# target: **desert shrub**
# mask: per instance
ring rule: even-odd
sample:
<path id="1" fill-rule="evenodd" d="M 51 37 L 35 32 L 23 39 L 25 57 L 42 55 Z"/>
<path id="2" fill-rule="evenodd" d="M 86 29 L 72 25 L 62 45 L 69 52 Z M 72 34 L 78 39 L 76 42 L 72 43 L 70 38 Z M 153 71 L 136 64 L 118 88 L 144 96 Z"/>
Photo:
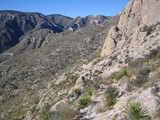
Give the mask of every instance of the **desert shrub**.
<path id="1" fill-rule="evenodd" d="M 129 120 L 143 120 L 148 117 L 147 115 L 147 111 L 142 107 L 141 103 L 132 101 L 129 103 L 128 103 L 125 109 L 126 119 Z"/>
<path id="2" fill-rule="evenodd" d="M 149 74 L 151 70 L 150 69 L 149 67 L 142 67 L 139 71 L 139 75 L 141 75 L 145 76 Z"/>
<path id="3" fill-rule="evenodd" d="M 110 75 L 109 77 L 110 79 L 114 79 L 119 80 L 125 76 L 128 76 L 128 72 L 126 68 L 125 67 L 123 68 L 118 72 L 115 72 Z"/>
<path id="4" fill-rule="evenodd" d="M 160 88 L 158 85 L 154 85 L 154 87 L 153 87 L 151 92 L 153 92 L 151 93 L 160 99 L 160 94 L 159 96 Z"/>
<path id="5" fill-rule="evenodd" d="M 160 48 L 155 49 L 151 50 L 149 54 L 144 56 L 146 57 L 145 58 L 149 59 L 153 59 L 158 58 L 160 57 Z"/>
<path id="6" fill-rule="evenodd" d="M 81 89 L 75 89 L 74 92 L 74 93 L 78 98 L 81 94 Z"/>
<path id="7" fill-rule="evenodd" d="M 144 62 L 144 58 L 138 58 L 129 63 L 129 66 L 133 68 L 136 68 L 143 65 Z"/>
<path id="8" fill-rule="evenodd" d="M 160 106 L 158 106 L 158 110 L 157 108 L 155 118 L 159 118 L 160 118 Z M 157 120 L 158 120 L 159 119 L 157 119 Z"/>
<path id="9" fill-rule="evenodd" d="M 155 49 L 153 50 L 151 50 L 151 51 L 148 57 L 150 58 L 148 59 L 152 59 L 155 58 L 159 51 Z"/>
<path id="10" fill-rule="evenodd" d="M 97 81 L 95 82 L 94 82 L 93 86 L 96 90 L 100 89 L 100 83 L 101 82 Z"/>
<path id="11" fill-rule="evenodd" d="M 159 59 L 160 59 L 160 51 L 158 54 L 157 52 L 156 58 Z"/>
<path id="12" fill-rule="evenodd" d="M 50 105 L 46 104 L 43 108 L 42 110 L 42 114 L 43 118 L 48 119 L 50 115 Z"/>
<path id="13" fill-rule="evenodd" d="M 128 80 L 127 89 L 127 91 L 130 92 L 136 87 L 141 87 L 146 83 L 148 82 L 148 75 L 150 72 L 151 71 L 149 67 L 142 67 L 139 71 L 137 70 L 138 71 L 138 75 L 133 79 L 132 78 L 129 82 Z"/>
<path id="14" fill-rule="evenodd" d="M 158 49 L 151 50 L 150 54 L 146 55 L 145 58 L 147 61 L 146 62 L 150 65 L 152 65 L 152 69 L 157 69 L 160 65 L 160 48 L 156 48 Z M 153 65 L 153 63 L 154 63 L 154 64 Z"/>
<path id="15" fill-rule="evenodd" d="M 67 81 L 76 82 L 76 80 L 77 80 L 79 76 L 75 74 L 75 75 L 72 73 L 68 73 L 68 75 L 66 79 Z"/>
<path id="16" fill-rule="evenodd" d="M 83 96 L 85 97 L 80 98 L 78 102 L 79 103 L 79 107 L 80 109 L 84 109 L 84 108 L 89 106 L 90 104 L 91 106 L 91 99 L 87 96 Z"/>
<path id="17" fill-rule="evenodd" d="M 92 86 L 93 84 L 93 88 L 97 90 L 100 89 L 100 84 L 102 84 L 103 83 L 102 78 L 98 76 L 99 77 L 96 77 L 95 81 L 94 79 Z M 91 84 L 90 83 L 90 85 L 91 85 Z"/>
<path id="18" fill-rule="evenodd" d="M 118 72 L 116 72 L 112 73 L 109 77 L 111 79 L 119 79 L 117 78 Z"/>
<path id="19" fill-rule="evenodd" d="M 95 73 L 100 74 L 102 73 L 102 71 L 96 70 L 95 69 Z"/>
<path id="20" fill-rule="evenodd" d="M 152 27 L 148 27 L 146 24 L 143 29 L 143 32 L 148 32 L 145 34 L 150 35 L 151 34 L 153 30 Z"/>
<path id="21" fill-rule="evenodd" d="M 92 96 L 93 94 L 93 89 L 91 88 L 89 88 L 87 92 L 88 97 L 89 96 Z"/>
<path id="22" fill-rule="evenodd" d="M 123 64 L 123 61 L 119 61 L 119 64 Z"/>
<path id="23" fill-rule="evenodd" d="M 159 64 L 160 64 L 160 53 L 158 53 L 156 57 Z"/>
<path id="24" fill-rule="evenodd" d="M 130 82 L 128 82 L 126 87 L 126 91 L 129 92 L 133 91 L 134 89 L 134 85 Z"/>
<path id="25" fill-rule="evenodd" d="M 156 55 L 153 59 L 158 62 L 159 65 L 160 63 L 160 50 L 158 48 L 157 52 L 158 51 L 156 54 Z"/>
<path id="26" fill-rule="evenodd" d="M 118 89 L 114 86 L 109 86 L 105 92 L 105 99 L 106 97 L 105 101 L 106 105 L 110 107 L 111 106 L 115 105 L 117 101 L 117 96 L 118 98 L 119 93 Z"/>
<path id="27" fill-rule="evenodd" d="M 154 86 L 151 91 L 153 95 L 155 95 L 157 98 L 157 106 L 160 106 L 160 93 L 159 95 L 160 91 L 160 87 L 158 85 L 154 85 Z"/>
<path id="28" fill-rule="evenodd" d="M 135 86 L 138 87 L 142 87 L 147 81 L 148 83 L 148 76 L 140 75 L 138 76 L 134 79 L 131 80 L 130 83 Z"/>
<path id="29" fill-rule="evenodd" d="M 112 67 L 112 61 L 109 61 L 107 65 L 110 67 L 111 65 Z"/>
<path id="30" fill-rule="evenodd" d="M 156 100 L 157 102 L 157 108 L 158 108 L 156 112 L 156 117 L 160 118 L 160 94 L 159 96 L 160 91 L 160 87 L 158 85 L 154 85 L 154 86 L 151 91 L 153 95 L 154 95 L 158 98 Z"/>
<path id="31" fill-rule="evenodd" d="M 126 68 L 123 68 L 121 72 L 121 74 L 122 78 L 124 76 L 128 76 L 128 73 Z"/>
<path id="32" fill-rule="evenodd" d="M 59 118 L 61 120 L 74 120 L 74 119 L 78 114 L 79 112 L 76 110 L 75 110 L 72 108 L 67 104 L 63 104 L 59 106 L 57 106 L 56 111 L 52 114 L 54 114 L 54 118 L 57 119 Z"/>
<path id="33" fill-rule="evenodd" d="M 110 57 L 112 61 L 113 60 L 117 60 L 117 55 L 112 56 Z"/>

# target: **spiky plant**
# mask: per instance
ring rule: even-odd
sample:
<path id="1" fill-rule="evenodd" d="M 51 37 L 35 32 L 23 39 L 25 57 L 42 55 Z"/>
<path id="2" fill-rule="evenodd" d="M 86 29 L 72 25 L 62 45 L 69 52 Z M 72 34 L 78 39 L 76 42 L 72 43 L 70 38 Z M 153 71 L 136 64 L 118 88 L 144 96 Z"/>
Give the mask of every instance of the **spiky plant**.
<path id="1" fill-rule="evenodd" d="M 141 104 L 141 103 L 133 101 L 132 101 L 126 106 L 125 110 L 126 118 L 128 120 L 142 120 L 146 118 L 147 116 L 148 118 L 147 113 L 146 109 L 143 108 Z"/>

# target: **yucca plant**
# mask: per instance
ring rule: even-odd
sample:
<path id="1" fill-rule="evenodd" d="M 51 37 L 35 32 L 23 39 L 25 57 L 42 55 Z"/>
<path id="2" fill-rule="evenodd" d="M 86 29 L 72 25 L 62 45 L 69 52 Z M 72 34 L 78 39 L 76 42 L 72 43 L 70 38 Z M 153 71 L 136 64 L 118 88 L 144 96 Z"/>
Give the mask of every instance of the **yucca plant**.
<path id="1" fill-rule="evenodd" d="M 128 120 L 142 120 L 146 118 L 147 116 L 148 118 L 147 113 L 146 109 L 143 108 L 141 104 L 142 103 L 132 101 L 126 106 L 125 110 L 126 118 Z"/>
<path id="2" fill-rule="evenodd" d="M 82 97 L 81 100 L 80 98 L 78 102 L 79 104 L 79 108 L 81 109 L 85 109 L 83 108 L 87 107 L 92 103 L 90 98 L 87 96 Z"/>

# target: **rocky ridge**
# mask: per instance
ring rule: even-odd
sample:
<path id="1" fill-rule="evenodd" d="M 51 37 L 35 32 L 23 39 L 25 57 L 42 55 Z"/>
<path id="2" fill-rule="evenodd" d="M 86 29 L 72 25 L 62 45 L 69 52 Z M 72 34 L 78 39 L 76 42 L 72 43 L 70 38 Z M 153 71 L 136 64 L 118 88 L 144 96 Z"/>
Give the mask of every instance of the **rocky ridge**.
<path id="1" fill-rule="evenodd" d="M 74 19 L 66 16 L 54 14 L 52 15 L 48 15 L 46 16 L 40 13 L 31 13 L 15 11 L 0 11 L 0 40 L 1 38 L 0 45 L 0 53 L 14 46 L 20 42 L 24 36 L 29 36 L 33 37 L 33 33 L 36 34 L 37 34 L 37 32 L 45 35 L 46 37 L 48 33 L 44 33 L 40 30 L 42 30 L 45 32 L 56 33 L 60 33 L 68 30 L 69 31 L 74 31 L 84 27 L 89 26 L 96 25 L 102 23 L 107 19 L 111 17 L 99 16 L 88 16 L 83 18 L 79 17 Z M 40 47 L 43 43 L 43 38 L 42 36 L 42 40 L 38 41 L 41 43 L 37 46 Z"/>

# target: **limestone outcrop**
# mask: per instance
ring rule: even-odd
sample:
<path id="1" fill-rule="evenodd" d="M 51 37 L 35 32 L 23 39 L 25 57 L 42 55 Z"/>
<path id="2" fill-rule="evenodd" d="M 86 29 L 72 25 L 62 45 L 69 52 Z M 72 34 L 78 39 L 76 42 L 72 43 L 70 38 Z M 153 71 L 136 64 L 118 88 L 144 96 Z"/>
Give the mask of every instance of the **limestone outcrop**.
<path id="1" fill-rule="evenodd" d="M 158 0 L 132 0 L 127 6 L 120 14 L 120 19 L 118 25 L 111 28 L 109 32 L 102 50 L 101 56 L 104 56 L 112 54 L 112 52 L 113 52 L 118 49 L 121 49 L 123 45 L 125 45 L 128 40 L 135 42 L 138 38 L 138 44 L 141 40 L 142 41 L 147 37 L 150 39 L 148 36 L 149 34 L 150 36 L 151 32 L 154 32 L 155 28 L 158 23 L 160 23 L 160 14 L 159 16 L 160 10 L 160 1 Z M 121 38 L 114 37 L 116 33 L 116 36 L 121 36 Z M 118 31 L 122 31 L 119 33 Z M 116 44 L 115 46 L 115 42 L 116 40 Z M 137 44 L 134 45 L 137 46 Z M 115 28 L 116 28 L 118 29 L 114 29 Z"/>

